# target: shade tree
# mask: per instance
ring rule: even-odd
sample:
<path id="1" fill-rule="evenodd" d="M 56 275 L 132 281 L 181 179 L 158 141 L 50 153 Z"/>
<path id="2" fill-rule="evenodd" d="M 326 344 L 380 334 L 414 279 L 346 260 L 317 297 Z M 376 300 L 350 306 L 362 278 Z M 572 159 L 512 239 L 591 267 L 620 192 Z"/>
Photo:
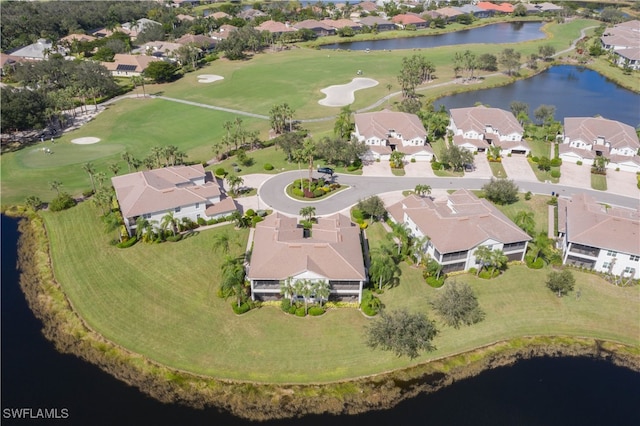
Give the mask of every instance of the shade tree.
<path id="1" fill-rule="evenodd" d="M 575 283 L 575 278 L 570 270 L 565 269 L 560 272 L 554 271 L 551 272 L 547 275 L 546 286 L 560 297 L 567 294 L 574 289 Z"/>
<path id="2" fill-rule="evenodd" d="M 382 310 L 380 316 L 374 320 L 366 330 L 366 342 L 368 346 L 374 349 L 379 349 L 387 351 L 392 351 L 398 356 L 407 356 L 412 359 L 418 357 L 421 351 L 433 351 L 437 348 L 431 343 L 438 333 L 435 323 L 422 313 L 410 313 L 404 310 L 389 312 Z"/>
<path id="3" fill-rule="evenodd" d="M 492 179 L 482 187 L 486 198 L 497 204 L 504 205 L 515 203 L 518 199 L 518 187 L 513 180 L 505 179 L 507 178 L 499 179 Z"/>
<path id="4" fill-rule="evenodd" d="M 431 305 L 447 325 L 457 329 L 462 325 L 471 325 L 479 322 L 483 320 L 485 315 L 479 305 L 478 299 L 469 285 L 465 283 L 459 283 L 455 280 L 446 283 L 441 294 L 432 301 Z"/>

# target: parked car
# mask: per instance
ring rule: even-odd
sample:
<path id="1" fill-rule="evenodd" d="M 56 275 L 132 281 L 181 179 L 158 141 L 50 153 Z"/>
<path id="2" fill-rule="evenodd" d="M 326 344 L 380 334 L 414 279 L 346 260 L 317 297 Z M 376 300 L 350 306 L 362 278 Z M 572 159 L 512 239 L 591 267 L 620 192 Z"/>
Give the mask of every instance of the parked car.
<path id="1" fill-rule="evenodd" d="M 327 174 L 331 176 L 334 174 L 334 170 L 332 168 L 326 167 L 319 167 L 318 170 L 319 173 Z"/>

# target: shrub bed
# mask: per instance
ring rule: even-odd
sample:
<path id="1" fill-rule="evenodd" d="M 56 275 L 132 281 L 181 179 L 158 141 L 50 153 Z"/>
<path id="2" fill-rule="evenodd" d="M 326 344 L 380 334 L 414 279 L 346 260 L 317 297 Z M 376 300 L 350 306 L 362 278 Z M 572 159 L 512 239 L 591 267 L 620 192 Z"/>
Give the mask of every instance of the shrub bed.
<path id="1" fill-rule="evenodd" d="M 308 314 L 311 316 L 319 316 L 324 314 L 325 313 L 325 309 L 323 307 L 317 306 L 313 306 L 308 309 Z"/>
<path id="2" fill-rule="evenodd" d="M 138 237 L 134 236 L 130 238 L 117 244 L 116 247 L 121 248 L 127 248 L 132 246 L 137 242 L 137 238 Z"/>
<path id="3" fill-rule="evenodd" d="M 251 308 L 250 304 L 246 302 L 241 303 L 239 307 L 236 300 L 231 305 L 233 310 L 235 314 L 240 315 L 245 313 L 249 311 Z"/>

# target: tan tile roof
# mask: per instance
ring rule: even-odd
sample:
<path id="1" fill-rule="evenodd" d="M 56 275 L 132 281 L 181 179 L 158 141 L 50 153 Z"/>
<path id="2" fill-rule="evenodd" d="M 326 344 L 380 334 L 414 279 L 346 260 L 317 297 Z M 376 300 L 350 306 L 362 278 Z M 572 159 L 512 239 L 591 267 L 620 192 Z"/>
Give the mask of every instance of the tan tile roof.
<path id="1" fill-rule="evenodd" d="M 202 35 L 185 34 L 174 42 L 182 45 L 189 44 L 195 44 L 207 48 L 211 46 L 215 45 L 215 40 L 209 37 Z"/>
<path id="2" fill-rule="evenodd" d="M 261 23 L 259 26 L 255 27 L 256 30 L 261 31 L 267 31 L 271 33 L 276 33 L 293 32 L 297 31 L 294 27 L 290 27 L 283 23 L 271 20 Z"/>
<path id="3" fill-rule="evenodd" d="M 606 29 L 600 41 L 606 45 L 615 46 L 619 48 L 635 48 L 639 47 L 640 41 L 640 20 L 633 20 L 615 26 L 611 28 Z"/>
<path id="4" fill-rule="evenodd" d="M 487 148 L 490 146 L 486 140 L 482 139 L 470 139 L 466 138 L 465 139 L 463 135 L 454 135 L 453 139 L 453 143 L 458 146 L 469 144 L 478 148 Z"/>
<path id="5" fill-rule="evenodd" d="M 441 253 L 448 253 L 469 250 L 489 239 L 506 244 L 530 240 L 531 238 L 487 200 L 477 198 L 474 194 L 464 188 L 451 194 L 444 200 L 433 201 L 429 198 L 422 198 L 412 195 L 389 207 L 389 212 L 397 222 L 404 223 L 405 213 L 431 241 L 435 248 Z"/>
<path id="6" fill-rule="evenodd" d="M 559 144 L 559 154 L 562 155 L 569 154 L 573 154 L 581 158 L 586 159 L 594 159 L 596 155 L 594 151 L 572 147 L 568 144 Z"/>
<path id="7" fill-rule="evenodd" d="M 347 27 L 354 28 L 361 28 L 360 24 L 348 19 L 341 19 L 335 20 L 329 19 L 325 19 L 323 22 L 332 27 L 338 29 Z"/>
<path id="8" fill-rule="evenodd" d="M 147 68 L 150 63 L 155 61 L 159 61 L 160 59 L 153 56 L 143 55 L 116 54 L 114 57 L 114 62 L 100 62 L 110 71 L 116 71 L 119 65 L 131 65 L 136 67 L 134 71 L 137 72 L 143 72 Z"/>
<path id="9" fill-rule="evenodd" d="M 583 193 L 573 195 L 570 199 L 559 198 L 558 203 L 558 231 L 566 234 L 569 241 L 580 244 L 635 255 L 640 255 L 640 209 L 608 208 L 599 204 L 591 197 Z"/>
<path id="10" fill-rule="evenodd" d="M 640 142 L 634 128 L 624 123 L 599 117 L 566 117 L 564 120 L 564 134 L 572 141 L 581 140 L 587 143 L 593 143 L 599 137 L 604 137 L 605 141 L 611 143 L 611 148 L 620 149 L 626 147 L 630 147 L 636 150 L 640 147 Z"/>
<path id="11" fill-rule="evenodd" d="M 113 177 L 112 181 L 123 216 L 128 218 L 138 216 L 147 213 L 159 212 L 200 202 L 205 204 L 208 198 L 222 195 L 218 182 L 207 182 L 203 185 L 193 185 L 190 179 L 205 178 L 205 172 L 201 164 L 192 166 L 177 166 L 138 172 Z"/>
<path id="12" fill-rule="evenodd" d="M 336 214 L 321 219 L 313 226 L 311 238 L 303 238 L 303 229 L 297 226 L 297 219 L 274 213 L 255 226 L 254 243 L 248 275 L 249 279 L 284 279 L 308 271 L 333 280 L 365 280 L 366 278 L 360 240 L 360 229 L 344 215 Z"/>
<path id="13" fill-rule="evenodd" d="M 64 37 L 60 39 L 60 43 L 63 44 L 70 44 L 74 41 L 84 42 L 88 42 L 96 40 L 96 37 L 90 35 L 82 34 L 75 34 L 75 33 Z"/>
<path id="14" fill-rule="evenodd" d="M 232 198 L 225 198 L 221 200 L 221 201 L 210 206 L 204 211 L 207 216 L 215 216 L 223 214 L 230 214 L 237 210 L 237 206 L 235 202 Z"/>
<path id="15" fill-rule="evenodd" d="M 425 24 L 426 22 L 425 20 L 415 15 L 411 14 L 401 14 L 397 15 L 392 18 L 392 22 L 397 23 L 404 25 L 417 24 Z"/>
<path id="16" fill-rule="evenodd" d="M 375 137 L 388 141 L 388 135 L 390 130 L 395 130 L 396 133 L 401 134 L 404 140 L 410 140 L 416 138 L 426 139 L 426 130 L 417 115 L 401 112 L 394 112 L 386 110 L 377 112 L 355 114 L 354 120 L 359 134 L 367 139 Z"/>
<path id="17" fill-rule="evenodd" d="M 335 28 L 330 25 L 324 21 L 320 21 L 313 19 L 310 19 L 295 23 L 293 26 L 298 29 L 304 29 L 319 30 L 317 29 L 328 31 L 335 31 Z"/>
<path id="18" fill-rule="evenodd" d="M 491 108 L 483 106 L 477 106 L 475 107 L 459 108 L 451 109 L 450 114 L 457 128 L 465 131 L 474 130 L 479 133 L 486 134 L 486 127 L 490 126 L 501 135 L 508 135 L 514 133 L 518 133 L 522 135 L 524 130 L 511 112 L 496 108 Z"/>

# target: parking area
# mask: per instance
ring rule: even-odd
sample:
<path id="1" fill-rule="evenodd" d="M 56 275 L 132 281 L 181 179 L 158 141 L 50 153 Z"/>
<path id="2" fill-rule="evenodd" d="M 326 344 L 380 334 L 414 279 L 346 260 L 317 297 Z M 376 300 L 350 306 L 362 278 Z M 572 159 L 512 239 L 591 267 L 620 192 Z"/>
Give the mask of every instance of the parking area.
<path id="1" fill-rule="evenodd" d="M 591 188 L 590 167 L 589 165 L 576 165 L 578 164 L 564 161 L 561 167 L 561 171 L 560 184 L 570 186 L 581 188 Z"/>
<path id="2" fill-rule="evenodd" d="M 436 177 L 431 167 L 431 163 L 427 162 L 417 162 L 413 163 L 409 162 L 405 164 L 405 176 L 416 177 Z"/>
<path id="3" fill-rule="evenodd" d="M 480 178 L 489 178 L 493 176 L 488 160 L 485 153 L 480 153 L 474 156 L 474 170 L 470 172 L 465 172 L 465 177 Z"/>
<path id="4" fill-rule="evenodd" d="M 502 164 L 509 179 L 520 181 L 537 181 L 537 178 L 530 166 L 527 159 L 524 155 L 514 155 L 511 157 L 503 157 Z"/>
<path id="5" fill-rule="evenodd" d="M 635 173 L 622 171 L 607 170 L 607 192 L 611 192 L 617 194 L 634 197 L 640 197 L 640 191 L 637 187 L 637 179 Z"/>
<path id="6" fill-rule="evenodd" d="M 374 161 L 370 163 L 363 165 L 363 171 L 362 176 L 393 176 L 389 163 L 389 161 L 384 161 L 376 162 Z"/>

